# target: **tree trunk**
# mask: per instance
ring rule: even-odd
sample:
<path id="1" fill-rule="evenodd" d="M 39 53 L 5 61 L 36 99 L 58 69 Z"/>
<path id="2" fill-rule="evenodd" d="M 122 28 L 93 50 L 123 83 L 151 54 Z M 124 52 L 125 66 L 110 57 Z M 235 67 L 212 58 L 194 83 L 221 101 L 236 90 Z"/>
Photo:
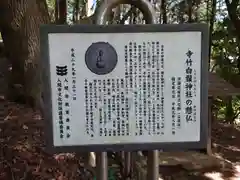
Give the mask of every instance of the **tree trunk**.
<path id="1" fill-rule="evenodd" d="M 239 0 L 232 0 L 230 4 L 230 1 L 229 0 L 225 0 L 225 1 L 227 8 L 230 19 L 235 29 L 235 33 L 238 39 L 238 50 L 240 55 L 240 19 L 238 11 Z M 240 59 L 239 57 L 237 61 L 238 63 L 239 75 L 240 73 Z"/>
<path id="2" fill-rule="evenodd" d="M 216 13 L 216 6 L 217 2 L 216 0 L 212 0 L 211 10 L 211 14 L 209 20 L 210 18 L 210 20 L 209 24 L 210 22 L 209 33 L 210 33 L 209 38 L 209 55 L 211 56 L 212 40 L 212 36 L 214 28 L 215 17 Z M 210 59 L 212 58 L 209 58 L 208 66 L 209 68 L 211 67 L 210 64 Z"/>
<path id="3" fill-rule="evenodd" d="M 161 12 L 162 16 L 162 24 L 167 24 L 167 16 L 166 5 L 166 1 L 165 0 L 161 0 L 161 10 L 162 14 Z"/>
<path id="4" fill-rule="evenodd" d="M 80 4 L 79 0 L 75 0 L 74 9 L 73 8 L 73 13 L 72 18 L 73 16 L 72 20 L 73 18 L 73 23 L 76 24 L 76 22 L 80 21 L 79 20 L 79 16 L 80 10 L 79 6 Z"/>
<path id="5" fill-rule="evenodd" d="M 184 16 L 185 14 L 186 9 L 185 11 L 186 5 L 184 1 L 183 0 L 180 4 L 179 2 L 179 7 L 178 22 L 181 24 L 185 22 Z"/>
<path id="6" fill-rule="evenodd" d="M 37 106 L 41 96 L 41 81 L 39 68 L 40 54 L 39 29 L 41 24 L 45 24 L 50 22 L 47 6 L 45 0 L 0 0 L 0 28 L 2 31 L 2 36 L 5 46 L 7 52 L 9 56 L 10 63 L 12 64 L 12 72 L 9 78 L 9 96 L 12 100 L 16 100 L 20 98 L 26 103 L 33 107 Z"/>
<path id="7" fill-rule="evenodd" d="M 64 24 L 67 23 L 67 0 L 61 0 L 57 1 L 59 9 L 58 23 L 60 24 Z"/>
<path id="8" fill-rule="evenodd" d="M 189 0 L 188 3 L 188 23 L 192 23 L 193 22 L 192 17 L 192 7 L 193 9 L 192 4 L 192 0 Z"/>
<path id="9" fill-rule="evenodd" d="M 229 0 L 225 0 L 225 1 L 227 8 L 230 19 L 235 29 L 235 32 L 239 41 L 240 41 L 240 21 L 238 11 L 237 9 L 239 4 L 239 0 L 232 0 L 230 4 L 230 1 Z"/>
<path id="10" fill-rule="evenodd" d="M 227 96 L 226 103 L 225 117 L 225 121 L 228 123 L 233 124 L 235 119 L 234 118 L 235 115 L 232 104 L 232 98 L 230 95 L 228 98 Z"/>

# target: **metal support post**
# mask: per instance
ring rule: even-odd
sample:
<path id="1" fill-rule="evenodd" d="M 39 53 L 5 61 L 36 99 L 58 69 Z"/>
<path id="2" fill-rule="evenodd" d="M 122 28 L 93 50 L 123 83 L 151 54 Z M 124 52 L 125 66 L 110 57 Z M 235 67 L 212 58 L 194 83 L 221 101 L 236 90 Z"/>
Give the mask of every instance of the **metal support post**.
<path id="1" fill-rule="evenodd" d="M 157 150 L 152 150 L 154 151 L 150 151 L 148 152 L 147 165 L 147 180 L 158 180 L 159 176 L 159 151 Z"/>
<path id="2" fill-rule="evenodd" d="M 127 176 L 131 173 L 132 164 L 131 159 L 131 152 L 125 152 L 124 155 L 125 153 L 124 158 L 124 175 Z M 129 179 L 128 177 L 127 179 Z"/>
<path id="3" fill-rule="evenodd" d="M 107 24 L 110 15 L 113 8 L 121 4 L 130 4 L 140 9 L 144 16 L 144 18 L 147 24 L 156 24 L 157 20 L 154 8 L 153 8 L 151 3 L 147 0 L 131 0 L 133 1 L 125 0 L 105 0 L 100 6 L 98 9 L 96 16 L 96 24 L 101 25 Z M 101 154 L 97 155 L 97 166 L 99 172 L 98 175 L 99 180 L 106 180 L 107 176 L 107 169 L 106 165 L 107 161 L 105 158 L 107 158 L 106 152 L 102 152 Z M 149 176 L 148 180 L 157 180 L 158 168 L 158 151 L 154 151 L 150 153 L 152 157 L 148 158 L 152 161 L 149 165 L 151 167 L 149 173 L 152 176 Z M 131 153 L 126 151 L 125 155 L 124 166 L 125 171 L 123 172 L 127 172 L 131 171 Z M 101 162 L 98 163 L 98 160 L 99 162 L 101 158 Z"/>
<path id="4" fill-rule="evenodd" d="M 99 180 L 108 180 L 108 161 L 107 152 L 100 152 L 96 153 L 96 164 L 97 164 L 96 168 L 97 172 L 97 176 L 96 179 Z"/>

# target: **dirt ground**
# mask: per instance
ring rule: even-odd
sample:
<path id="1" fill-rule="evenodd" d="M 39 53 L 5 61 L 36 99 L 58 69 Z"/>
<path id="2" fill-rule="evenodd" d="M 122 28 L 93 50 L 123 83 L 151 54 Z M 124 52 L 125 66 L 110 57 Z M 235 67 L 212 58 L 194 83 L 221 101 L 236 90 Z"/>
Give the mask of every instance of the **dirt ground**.
<path id="1" fill-rule="evenodd" d="M 82 180 L 93 179 L 88 171 L 84 168 L 83 161 L 80 155 L 67 154 L 63 155 L 51 155 L 45 152 L 44 148 L 45 146 L 44 142 L 43 121 L 39 116 L 38 112 L 34 112 L 29 108 L 5 101 L 3 97 L 0 97 L 0 180 Z M 214 123 L 212 132 L 213 150 L 213 155 L 220 165 L 216 166 L 201 166 L 201 161 L 197 157 L 193 160 L 200 164 L 199 168 L 194 168 L 183 166 L 182 164 L 168 165 L 161 165 L 159 170 L 163 180 L 182 180 L 186 179 L 203 180 L 240 180 L 240 130 L 239 130 L 231 125 L 225 125 L 218 123 Z M 209 157 L 209 159 L 205 158 L 205 162 L 210 162 L 212 157 Z M 179 154 L 174 156 L 180 158 Z"/>

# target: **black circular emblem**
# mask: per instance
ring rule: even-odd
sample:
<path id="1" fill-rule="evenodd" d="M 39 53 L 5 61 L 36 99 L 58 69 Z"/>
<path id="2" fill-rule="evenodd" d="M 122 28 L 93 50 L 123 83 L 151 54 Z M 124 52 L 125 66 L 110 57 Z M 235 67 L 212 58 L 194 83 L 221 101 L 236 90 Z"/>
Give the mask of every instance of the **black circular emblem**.
<path id="1" fill-rule="evenodd" d="M 101 75 L 107 74 L 111 72 L 116 67 L 118 59 L 116 50 L 115 50 L 113 46 L 106 42 L 95 42 L 97 43 L 92 43 L 88 48 L 85 54 L 85 62 L 90 71 L 91 71 L 96 74 Z"/>

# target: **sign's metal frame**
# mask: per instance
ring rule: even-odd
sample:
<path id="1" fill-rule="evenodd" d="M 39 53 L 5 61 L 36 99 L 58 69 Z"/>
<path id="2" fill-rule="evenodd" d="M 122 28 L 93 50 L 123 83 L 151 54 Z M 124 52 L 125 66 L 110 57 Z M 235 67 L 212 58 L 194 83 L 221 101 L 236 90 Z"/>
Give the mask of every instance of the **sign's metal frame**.
<path id="1" fill-rule="evenodd" d="M 44 108 L 45 130 L 46 143 L 48 151 L 53 153 L 62 152 L 94 151 L 96 152 L 107 151 L 126 151 L 149 150 L 161 149 L 162 150 L 172 151 L 192 149 L 203 149 L 207 147 L 208 129 L 208 74 L 209 44 L 209 34 L 208 25 L 204 24 L 178 24 L 158 25 L 153 25 L 106 25 L 76 25 L 72 26 L 64 25 L 43 25 L 40 29 L 41 54 L 43 86 Z M 195 31 L 201 32 L 202 37 L 201 40 L 201 92 L 200 133 L 200 141 L 196 142 L 180 142 L 158 143 L 147 143 L 141 144 L 137 143 L 125 144 L 112 144 L 73 146 L 61 146 L 63 147 L 54 146 L 53 141 L 53 130 L 51 94 L 50 64 L 49 53 L 48 34 L 55 33 L 127 33 L 150 32 L 191 32 Z"/>

